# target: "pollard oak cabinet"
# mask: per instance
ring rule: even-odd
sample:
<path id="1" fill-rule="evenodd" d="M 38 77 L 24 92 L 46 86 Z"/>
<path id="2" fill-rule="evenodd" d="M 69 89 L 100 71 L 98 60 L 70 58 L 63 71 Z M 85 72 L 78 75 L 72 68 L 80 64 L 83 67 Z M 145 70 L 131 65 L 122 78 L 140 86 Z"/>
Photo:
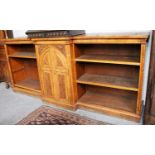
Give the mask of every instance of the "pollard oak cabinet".
<path id="1" fill-rule="evenodd" d="M 139 121 L 141 117 L 142 105 L 142 94 L 143 78 L 145 54 L 148 34 L 131 34 L 127 35 L 98 35 L 90 36 L 88 35 L 72 37 L 56 38 L 16 39 L 9 39 L 5 40 L 5 47 L 9 64 L 9 69 L 11 76 L 12 86 L 14 90 L 39 96 L 46 102 L 74 110 L 78 108 L 83 108 L 87 110 L 91 110 L 132 120 Z"/>
<path id="2" fill-rule="evenodd" d="M 45 42 L 42 43 L 36 42 L 36 49 L 37 53 L 38 63 L 40 78 L 42 92 L 42 96 L 45 101 L 52 102 L 63 106 L 67 106 L 69 108 L 75 108 L 73 81 L 72 70 L 72 64 L 71 66 L 72 61 L 71 44 L 66 44 L 63 42 L 58 43 L 53 41 L 47 43 Z"/>

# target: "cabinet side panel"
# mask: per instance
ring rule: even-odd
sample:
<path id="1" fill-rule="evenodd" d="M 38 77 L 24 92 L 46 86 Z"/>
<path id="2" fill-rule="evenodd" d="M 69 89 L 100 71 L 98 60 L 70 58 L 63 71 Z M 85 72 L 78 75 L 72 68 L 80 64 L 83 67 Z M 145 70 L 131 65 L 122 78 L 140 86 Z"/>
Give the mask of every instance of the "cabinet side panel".
<path id="1" fill-rule="evenodd" d="M 139 79 L 138 90 L 137 105 L 136 112 L 139 116 L 141 114 L 142 104 L 142 89 L 143 83 L 144 69 L 145 56 L 146 48 L 146 44 L 141 44 L 141 52 L 140 61 L 141 65 L 140 63 Z"/>

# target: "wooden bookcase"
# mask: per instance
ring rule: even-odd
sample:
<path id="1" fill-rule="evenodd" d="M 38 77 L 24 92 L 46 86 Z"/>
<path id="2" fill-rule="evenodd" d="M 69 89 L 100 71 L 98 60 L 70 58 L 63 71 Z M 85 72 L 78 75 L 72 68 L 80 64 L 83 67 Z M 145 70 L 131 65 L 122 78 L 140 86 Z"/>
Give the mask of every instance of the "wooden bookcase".
<path id="1" fill-rule="evenodd" d="M 22 43 L 17 41 L 14 42 L 8 42 L 5 47 L 7 52 L 7 58 L 8 58 L 10 73 L 11 71 L 12 82 L 14 90 L 17 90 L 29 93 L 30 94 L 36 95 L 40 95 L 40 84 L 39 80 L 37 62 L 36 58 L 35 45 L 31 42 L 23 41 Z"/>
<path id="2" fill-rule="evenodd" d="M 92 36 L 82 36 L 59 38 L 12 39 L 5 40 L 5 46 L 11 79 L 13 90 L 28 93 L 31 95 L 40 95 L 43 101 L 74 110 L 78 108 L 83 108 L 87 110 L 93 110 L 111 115 L 119 116 L 128 119 L 139 121 L 141 116 L 142 104 L 142 89 L 143 83 L 144 61 L 148 34 L 143 34 L 137 35 L 123 35 L 107 36 L 103 35 L 99 36 L 98 35 Z"/>
<path id="3" fill-rule="evenodd" d="M 75 65 L 76 70 L 77 94 L 78 98 L 77 103 L 78 107 L 81 108 L 89 109 L 98 111 L 112 115 L 115 115 L 134 120 L 139 121 L 141 113 L 142 103 L 141 97 L 142 93 L 142 84 L 143 78 L 144 62 L 146 43 L 147 36 L 140 36 L 136 38 L 130 36 L 126 37 L 122 36 L 118 36 L 115 38 L 114 36 L 94 37 L 85 36 L 84 38 L 78 37 L 74 40 Z"/>

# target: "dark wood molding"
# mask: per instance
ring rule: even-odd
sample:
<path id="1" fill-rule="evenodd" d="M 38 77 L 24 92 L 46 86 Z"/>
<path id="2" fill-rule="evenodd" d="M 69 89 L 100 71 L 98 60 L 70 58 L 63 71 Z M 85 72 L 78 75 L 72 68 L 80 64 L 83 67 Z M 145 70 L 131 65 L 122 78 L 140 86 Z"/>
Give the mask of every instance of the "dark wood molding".
<path id="1" fill-rule="evenodd" d="M 147 94 L 145 108 L 144 123 L 145 124 L 155 124 L 155 30 L 153 30 L 152 33 L 152 43 L 151 50 L 150 63 L 149 72 L 148 83 Z"/>
<path id="2" fill-rule="evenodd" d="M 13 34 L 13 30 L 6 30 L 7 38 L 14 38 Z"/>

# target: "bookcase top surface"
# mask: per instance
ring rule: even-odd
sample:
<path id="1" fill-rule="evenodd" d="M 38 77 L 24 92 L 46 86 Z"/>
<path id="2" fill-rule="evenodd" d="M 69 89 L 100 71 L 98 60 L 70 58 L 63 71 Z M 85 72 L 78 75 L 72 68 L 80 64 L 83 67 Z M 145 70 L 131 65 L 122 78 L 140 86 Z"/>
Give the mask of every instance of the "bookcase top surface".
<path id="1" fill-rule="evenodd" d="M 33 39 L 27 38 L 21 38 L 5 39 L 1 39 L 1 42 L 10 43 L 15 44 L 13 43 L 17 44 L 15 43 L 21 43 L 30 44 L 36 41 L 63 41 L 76 40 L 95 39 L 143 39 L 147 40 L 149 38 L 149 34 L 151 33 L 147 32 L 145 33 L 105 33 L 89 34 L 82 35 L 71 37 L 62 37 L 46 38 L 31 38 Z"/>
<path id="2" fill-rule="evenodd" d="M 149 34 L 151 33 L 147 32 L 144 32 L 146 33 L 103 33 L 89 34 L 77 36 L 74 37 L 74 39 L 147 39 L 149 38 Z"/>
<path id="3" fill-rule="evenodd" d="M 3 42 L 5 44 L 33 44 L 32 40 L 27 38 L 11 38 L 7 39 L 2 39 L 1 42 Z"/>
<path id="4" fill-rule="evenodd" d="M 57 38 L 31 38 L 33 39 L 29 38 L 19 38 L 7 39 L 3 39 L 0 41 L 7 43 L 5 44 L 10 43 L 18 43 L 19 42 L 26 43 L 30 42 L 28 43 L 32 43 L 36 41 L 64 41 L 72 39 L 69 37 L 65 37 L 61 38 L 63 37 L 59 37 Z"/>

